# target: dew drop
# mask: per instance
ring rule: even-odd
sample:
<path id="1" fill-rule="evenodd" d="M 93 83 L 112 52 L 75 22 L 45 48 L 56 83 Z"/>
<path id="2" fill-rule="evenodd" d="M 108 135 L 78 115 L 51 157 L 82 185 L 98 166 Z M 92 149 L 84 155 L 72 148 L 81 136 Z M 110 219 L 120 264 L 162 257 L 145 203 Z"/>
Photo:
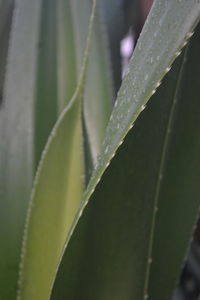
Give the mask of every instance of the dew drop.
<path id="1" fill-rule="evenodd" d="M 178 57 L 181 53 L 181 51 L 178 51 L 175 53 L 176 57 Z"/>
<path id="2" fill-rule="evenodd" d="M 143 111 L 145 109 L 146 105 L 142 105 L 141 107 L 141 111 Z"/>
<path id="3" fill-rule="evenodd" d="M 155 94 L 156 90 L 155 88 L 154 91 L 153 89 L 151 95 Z"/>

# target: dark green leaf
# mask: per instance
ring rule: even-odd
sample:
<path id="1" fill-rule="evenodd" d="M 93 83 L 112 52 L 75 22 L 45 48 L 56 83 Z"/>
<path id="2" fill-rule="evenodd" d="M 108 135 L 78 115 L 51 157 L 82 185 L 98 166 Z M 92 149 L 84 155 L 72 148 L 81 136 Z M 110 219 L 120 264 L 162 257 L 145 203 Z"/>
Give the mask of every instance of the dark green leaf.
<path id="1" fill-rule="evenodd" d="M 100 196 L 95 194 L 88 207 L 86 205 L 101 177 L 122 140 L 152 94 L 159 84 L 160 80 L 168 70 L 172 62 L 179 54 L 181 48 L 192 34 L 191 31 L 198 22 L 200 6 L 196 1 L 189 2 L 183 1 L 164 2 L 158 0 L 154 4 L 135 51 L 129 72 L 125 78 L 107 129 L 106 136 L 101 154 L 97 166 L 89 183 L 79 215 L 83 212 L 87 217 L 81 219 L 76 228 L 79 217 L 75 220 L 71 233 L 75 229 L 74 238 L 72 234 L 72 242 L 68 245 L 70 235 L 68 236 L 65 255 L 61 265 L 53 297 L 64 295 L 62 280 L 69 281 L 69 285 L 66 289 L 69 296 L 80 297 L 76 284 L 83 284 L 83 292 L 89 297 L 94 297 L 98 293 L 99 297 L 110 297 L 113 289 L 109 280 L 113 275 L 119 287 L 114 293 L 114 299 L 118 296 L 120 300 L 124 294 L 129 297 L 134 293 L 136 299 L 146 296 L 146 275 L 148 271 L 148 262 L 151 262 L 149 246 L 151 239 L 151 229 L 155 206 L 153 191 L 156 193 L 157 180 L 160 176 L 159 172 L 162 159 L 165 133 L 167 129 L 169 120 L 162 117 L 159 124 L 153 121 L 153 117 L 149 118 L 151 123 L 155 125 L 159 137 L 160 147 L 153 148 L 152 141 L 156 134 L 152 129 L 149 133 L 150 139 L 142 139 L 140 144 L 135 142 L 131 154 L 136 162 L 136 181 L 131 182 L 129 190 L 120 186 L 126 178 L 128 174 L 120 172 L 118 182 L 116 176 L 118 169 L 111 173 L 111 178 L 108 184 L 100 182 L 100 187 L 106 185 L 107 189 L 102 187 Z M 167 98 L 166 91 L 159 97 L 166 98 L 165 105 L 169 105 L 167 116 L 171 114 L 171 106 L 173 106 L 174 94 L 176 83 L 174 79 L 169 83 L 172 87 Z M 123 203 L 127 198 L 128 203 L 124 208 L 124 219 L 120 217 L 122 207 L 117 204 L 114 208 L 114 220 L 118 220 L 113 225 L 110 221 L 110 211 L 116 201 Z M 84 227 L 86 232 L 94 232 L 85 245 L 85 252 L 78 244 L 85 240 Z M 104 287 L 110 291 L 102 294 L 97 289 L 90 287 L 94 281 L 97 286 L 105 283 Z M 97 251 L 98 266 L 93 266 L 94 251 Z M 111 194 L 112 185 L 116 186 L 116 200 Z M 131 190 L 139 196 L 131 203 Z M 122 241 L 131 240 L 131 245 L 124 248 Z M 181 66 L 176 66 L 175 80 L 181 70 Z M 108 264 L 108 271 L 104 269 L 103 263 L 104 259 Z M 86 257 L 84 261 L 82 255 L 74 254 L 80 250 Z M 79 272 L 78 264 L 82 264 L 83 273 Z M 87 225 L 88 219 L 93 219 L 94 223 Z M 139 179 L 140 173 L 145 176 L 144 180 Z M 127 289 L 127 285 L 131 282 L 131 291 Z M 119 267 L 112 269 L 119 260 Z M 82 275 L 88 270 L 88 276 Z M 122 280 L 122 289 L 120 289 L 120 280 Z M 154 185 L 147 180 L 154 180 Z M 157 117 L 163 114 L 161 110 Z M 119 247 L 119 252 L 113 252 Z M 128 220 L 133 223 L 130 227 Z M 150 124 L 144 127 L 151 128 Z M 130 160 L 126 165 L 131 165 Z M 147 185 L 151 184 L 148 191 Z M 132 287 L 133 281 L 136 288 Z M 170 105 L 167 101 L 173 101 Z M 130 217 L 126 214 L 130 211 Z M 133 233 L 127 234 L 133 229 Z M 127 168 L 123 165 L 124 171 Z M 159 136 L 163 133 L 163 138 Z M 129 172 L 134 172 L 134 168 Z M 137 128 L 134 133 L 137 134 Z M 138 245 L 142 247 L 137 249 Z M 92 209 L 93 213 L 89 213 Z M 72 267 L 70 270 L 70 262 Z M 125 153 L 123 159 L 125 160 Z"/>
<path id="2" fill-rule="evenodd" d="M 184 58 L 185 65 L 182 69 L 177 82 L 177 86 L 175 96 L 175 106 L 171 118 L 170 126 L 166 135 L 166 147 L 163 159 L 163 170 L 160 171 L 163 178 L 158 189 L 158 213 L 155 222 L 155 233 L 152 232 L 152 241 L 153 245 L 152 254 L 152 264 L 148 289 L 149 299 L 170 299 L 172 295 L 172 291 L 177 283 L 183 262 L 183 258 L 188 248 L 188 243 L 192 236 L 193 227 L 198 213 L 198 209 L 200 202 L 200 192 L 199 188 L 200 176 L 200 108 L 200 90 L 199 86 L 200 70 L 199 58 L 200 48 L 200 27 L 199 25 Z"/>
<path id="3" fill-rule="evenodd" d="M 200 104 L 197 97 L 193 97 L 193 102 L 188 109 L 188 96 L 195 89 L 195 95 L 199 95 L 199 88 L 192 79 L 187 82 L 187 94 L 179 92 L 191 70 L 191 59 L 196 63 L 196 54 L 200 50 L 192 47 L 180 57 L 156 94 L 146 109 L 137 121 L 134 128 L 130 131 L 123 144 L 107 169 L 84 211 L 72 236 L 60 266 L 51 299 L 96 299 L 128 299 L 147 299 L 147 285 L 151 262 L 152 238 L 154 234 L 155 215 L 159 206 L 156 228 L 157 236 L 155 247 L 159 253 L 154 250 L 152 264 L 158 267 L 159 271 L 152 273 L 156 278 L 151 277 L 155 289 L 150 291 L 153 295 L 152 299 L 170 299 L 176 279 L 180 270 L 180 264 L 183 259 L 189 235 L 191 231 L 199 202 L 200 193 L 198 189 L 200 174 L 200 141 L 199 136 L 200 118 Z M 162 285 L 162 289 L 157 287 L 158 280 Z M 199 64 L 194 67 L 199 70 Z M 184 223 L 184 230 L 180 231 Z M 158 257 L 160 264 L 156 263 Z M 166 230 L 168 235 L 165 240 Z M 178 227 L 178 231 L 174 230 Z"/>

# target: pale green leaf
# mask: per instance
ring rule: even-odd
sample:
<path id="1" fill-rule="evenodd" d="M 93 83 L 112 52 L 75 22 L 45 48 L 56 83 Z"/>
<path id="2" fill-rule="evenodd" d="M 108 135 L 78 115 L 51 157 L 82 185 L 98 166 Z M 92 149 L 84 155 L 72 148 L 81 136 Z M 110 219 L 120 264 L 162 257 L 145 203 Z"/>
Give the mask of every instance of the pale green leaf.
<path id="1" fill-rule="evenodd" d="M 50 136 L 42 156 L 36 177 L 30 206 L 28 212 L 23 244 L 19 282 L 18 299 L 35 299 L 40 300 L 49 299 L 51 289 L 58 263 L 59 258 L 62 252 L 66 236 L 73 221 L 79 207 L 83 191 L 84 174 L 83 163 L 81 121 L 81 102 L 88 57 L 89 48 L 93 25 L 95 5 L 95 0 L 94 2 L 89 24 L 89 30 L 86 44 L 86 48 L 79 82 L 75 93 L 73 97 L 61 114 Z"/>

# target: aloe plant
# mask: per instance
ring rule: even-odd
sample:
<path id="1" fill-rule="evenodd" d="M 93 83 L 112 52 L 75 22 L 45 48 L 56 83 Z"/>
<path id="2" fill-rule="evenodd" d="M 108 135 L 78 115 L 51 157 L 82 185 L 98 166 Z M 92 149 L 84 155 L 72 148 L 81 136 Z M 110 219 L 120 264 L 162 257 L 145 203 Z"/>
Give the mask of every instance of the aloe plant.
<path id="1" fill-rule="evenodd" d="M 106 18 L 101 6 L 108 5 L 105 1 L 57 0 L 21 0 L 11 1 L 1 0 L 0 4 L 2 19 L 0 23 L 0 92 L 3 87 L 3 97 L 0 109 L 0 133 L 1 137 L 0 156 L 0 217 L 1 222 L 0 237 L 0 298 L 7 300 L 125 299 L 145 300 L 172 299 L 188 249 L 198 214 L 199 201 L 200 157 L 200 142 L 199 133 L 200 121 L 199 86 L 200 66 L 198 62 L 200 49 L 200 3 L 196 0 L 155 0 L 143 28 L 115 102 L 114 97 L 119 76 L 113 70 L 119 69 L 119 61 L 109 48 L 113 30 L 103 23 Z M 128 13 L 134 17 L 134 10 Z"/>

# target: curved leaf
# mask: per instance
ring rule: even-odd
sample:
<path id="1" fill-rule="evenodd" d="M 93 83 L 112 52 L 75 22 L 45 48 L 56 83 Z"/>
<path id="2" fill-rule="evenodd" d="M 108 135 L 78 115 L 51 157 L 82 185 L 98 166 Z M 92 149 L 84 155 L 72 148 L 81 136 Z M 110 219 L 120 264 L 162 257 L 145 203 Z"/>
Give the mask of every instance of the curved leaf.
<path id="1" fill-rule="evenodd" d="M 165 73 L 169 71 L 169 67 L 173 61 L 180 53 L 180 49 L 185 45 L 188 38 L 192 35 L 192 31 L 199 20 L 200 5 L 196 0 L 189 3 L 185 0 L 181 1 L 173 1 L 169 2 L 157 0 L 153 6 L 142 33 L 134 53 L 130 66 L 130 70 L 123 81 L 114 110 L 111 116 L 99 161 L 87 188 L 79 214 L 86 213 L 92 206 L 99 205 L 92 202 L 84 213 L 83 210 L 87 203 L 106 168 L 108 167 L 110 159 L 114 156 L 116 150 L 139 114 L 144 108 L 145 104 L 158 86 Z M 71 248 L 69 243 L 69 251 L 67 247 L 66 252 L 58 276 L 58 282 L 64 278 L 64 264 L 69 264 L 68 255 L 77 248 Z M 82 217 L 75 230 L 74 237 L 75 243 L 78 243 L 78 238 L 76 242 L 76 234 L 81 233 L 81 229 L 87 221 L 87 218 Z M 67 238 L 66 247 L 73 231 L 79 219 L 78 217 L 73 224 L 71 233 Z M 76 274 L 72 276 L 72 280 L 76 281 Z M 151 220 L 152 215 L 149 212 L 148 216 Z M 106 197 L 102 197 L 101 201 L 105 204 L 103 200 Z M 141 230 L 146 230 L 144 225 Z M 84 234 L 80 239 L 84 240 Z M 142 261 L 146 266 L 146 260 Z M 150 225 L 152 222 L 145 221 Z M 72 246 L 73 244 L 73 234 L 72 236 Z M 74 290 L 69 288 L 70 292 Z M 140 296 L 144 295 L 140 292 Z M 55 286 L 55 291 L 58 289 Z M 148 254 L 146 251 L 146 258 Z M 108 237 L 111 239 L 111 235 Z"/>
<path id="2" fill-rule="evenodd" d="M 200 3 L 194 0 L 189 3 L 185 0 L 181 1 L 177 0 L 168 2 L 157 0 L 154 4 L 148 17 L 130 63 L 130 68 L 124 79 L 120 90 L 107 128 L 103 146 L 101 152 L 97 166 L 90 181 L 84 197 L 84 206 L 86 204 L 100 178 L 125 136 L 151 96 L 156 90 L 159 85 L 162 78 L 170 69 L 171 64 L 175 59 L 181 53 L 181 49 L 192 35 L 193 29 L 197 24 L 200 17 Z"/>
<path id="3" fill-rule="evenodd" d="M 97 162 L 97 157 L 100 151 L 102 143 L 104 138 L 106 127 L 108 123 L 111 112 L 113 100 L 113 88 L 111 74 L 111 67 L 109 63 L 107 39 L 106 31 L 103 30 L 103 26 L 101 22 L 99 8 L 97 12 L 94 25 L 94 33 L 91 45 L 91 54 L 89 58 L 88 68 L 85 85 L 84 102 L 84 111 L 85 123 L 94 164 Z"/>
<path id="4" fill-rule="evenodd" d="M 66 236 L 67 228 L 70 227 L 74 216 L 79 206 L 82 195 L 83 187 L 83 159 L 81 143 L 81 130 L 80 107 L 81 93 L 77 94 L 73 104 L 64 115 L 62 114 L 50 137 L 42 158 L 35 182 L 35 187 L 32 197 L 32 203 L 28 210 L 27 227 L 24 237 L 24 245 L 22 251 L 22 265 L 20 279 L 19 299 L 48 299 L 51 285 L 57 265 L 58 261 Z"/>
<path id="5" fill-rule="evenodd" d="M 86 132 L 89 143 L 93 163 L 96 163 L 97 157 L 100 151 L 101 145 L 105 134 L 105 130 L 108 122 L 111 111 L 113 99 L 113 91 L 110 66 L 108 57 L 107 56 L 107 36 L 102 27 L 98 5 L 97 6 L 97 11 L 94 26 L 94 34 L 91 43 L 91 52 L 88 63 L 88 68 L 85 81 L 83 110 L 84 114 L 84 119 Z M 79 72 L 82 60 L 85 38 L 86 40 L 89 15 L 92 1 L 90 0 L 85 1 L 77 0 L 71 1 L 74 30 L 79 33 L 75 37 L 77 64 L 77 72 Z"/>
<path id="6" fill-rule="evenodd" d="M 84 82 L 88 57 L 89 48 L 93 25 L 95 5 L 94 1 L 89 25 L 89 29 L 83 65 L 78 85 L 75 94 L 60 116 L 50 136 L 42 156 L 36 177 L 32 195 L 32 199 L 28 214 L 24 237 L 19 283 L 18 299 L 36 299 L 40 300 L 49 299 L 51 288 L 54 278 L 59 258 L 63 249 L 65 239 L 75 215 L 80 205 L 83 189 L 83 166 L 82 143 L 81 120 L 81 100 L 83 93 Z"/>
<path id="7" fill-rule="evenodd" d="M 191 59 L 196 63 L 196 56 L 193 51 L 186 52 L 178 59 L 172 70 L 166 78 L 155 96 L 153 96 L 151 102 L 137 121 L 134 128 L 130 131 L 121 147 L 104 174 L 89 203 L 85 208 L 66 250 L 58 272 L 51 299 L 128 299 L 148 299 L 147 290 L 149 271 L 152 263 L 153 271 L 149 293 L 150 299 L 170 299 L 180 268 L 199 203 L 199 196 L 200 160 L 198 155 L 200 151 L 199 132 L 200 121 L 199 116 L 200 105 L 197 96 L 189 110 L 187 100 L 189 95 L 180 92 L 180 88 L 192 71 L 185 64 L 191 65 Z M 191 79 L 186 86 L 189 94 L 197 86 L 198 76 L 195 84 Z M 152 245 L 156 213 L 158 213 L 158 224 L 156 221 L 156 238 L 152 254 Z M 184 227 L 184 231 L 178 232 L 173 229 L 179 226 Z M 161 289 L 157 287 L 158 282 L 163 285 Z M 195 49 L 195 54 L 199 53 L 199 49 Z M 181 199 L 176 197 L 181 193 Z M 166 259 L 168 263 L 167 269 L 165 263 Z M 197 64 L 196 70 L 200 68 Z"/>

